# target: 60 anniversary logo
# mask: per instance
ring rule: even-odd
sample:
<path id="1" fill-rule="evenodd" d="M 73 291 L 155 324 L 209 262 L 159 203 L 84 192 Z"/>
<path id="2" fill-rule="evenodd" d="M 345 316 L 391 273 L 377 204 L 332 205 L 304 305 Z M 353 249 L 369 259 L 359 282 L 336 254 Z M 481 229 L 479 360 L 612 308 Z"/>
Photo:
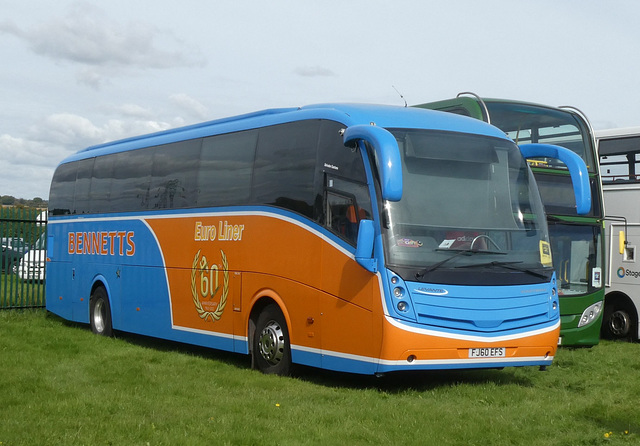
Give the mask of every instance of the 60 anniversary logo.
<path id="1" fill-rule="evenodd" d="M 228 262 L 224 251 L 220 251 L 221 255 L 223 275 L 223 287 L 221 296 L 219 302 L 212 302 L 206 299 L 212 299 L 218 294 L 219 288 L 219 268 L 217 264 L 209 265 L 205 256 L 200 257 L 201 250 L 198 250 L 194 258 L 191 275 L 191 286 L 193 302 L 200 317 L 206 322 L 209 317 L 212 323 L 220 319 L 226 306 L 229 289 L 229 277 Z M 198 271 L 200 274 L 200 287 L 197 286 L 197 277 Z"/>
<path id="2" fill-rule="evenodd" d="M 640 271 L 635 271 L 621 267 L 617 269 L 617 274 L 619 278 L 624 278 L 625 276 L 629 276 L 634 278 L 636 279 L 640 278 Z"/>

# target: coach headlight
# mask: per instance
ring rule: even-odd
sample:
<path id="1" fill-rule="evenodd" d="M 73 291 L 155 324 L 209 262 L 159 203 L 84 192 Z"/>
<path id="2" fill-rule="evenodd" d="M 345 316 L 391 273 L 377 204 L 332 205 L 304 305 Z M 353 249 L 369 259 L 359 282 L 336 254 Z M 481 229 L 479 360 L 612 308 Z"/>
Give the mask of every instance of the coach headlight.
<path id="1" fill-rule="evenodd" d="M 407 284 L 401 276 L 390 270 L 387 270 L 387 283 L 388 287 L 386 291 L 386 309 L 391 317 L 409 320 L 415 322 L 416 316 L 412 294 L 412 287 L 417 286 L 413 284 Z"/>
<path id="2" fill-rule="evenodd" d="M 551 311 L 550 316 L 553 317 L 557 316 L 559 312 L 558 307 L 559 307 L 558 296 L 557 290 L 555 285 L 555 281 L 554 280 L 554 285 L 551 290 L 549 297 L 550 309 Z"/>
<path id="3" fill-rule="evenodd" d="M 578 328 L 586 325 L 592 322 L 597 319 L 601 312 L 602 311 L 603 303 L 604 302 L 600 301 L 591 305 L 585 309 L 582 315 L 578 324 Z"/>

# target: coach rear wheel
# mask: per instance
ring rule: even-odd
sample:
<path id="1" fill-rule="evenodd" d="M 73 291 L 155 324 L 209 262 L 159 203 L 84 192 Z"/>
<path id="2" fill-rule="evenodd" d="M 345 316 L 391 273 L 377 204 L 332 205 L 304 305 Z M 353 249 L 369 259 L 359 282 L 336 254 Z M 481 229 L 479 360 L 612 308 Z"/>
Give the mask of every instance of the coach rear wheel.
<path id="1" fill-rule="evenodd" d="M 90 323 L 93 333 L 105 336 L 112 336 L 113 332 L 110 306 L 106 290 L 102 287 L 98 287 L 93 292 L 90 299 Z"/>
<path id="2" fill-rule="evenodd" d="M 283 314 L 276 305 L 272 304 L 264 308 L 257 319 L 253 342 L 253 353 L 255 367 L 264 373 L 268 374 L 287 375 L 290 373 L 291 365 L 290 343 L 288 329 Z"/>

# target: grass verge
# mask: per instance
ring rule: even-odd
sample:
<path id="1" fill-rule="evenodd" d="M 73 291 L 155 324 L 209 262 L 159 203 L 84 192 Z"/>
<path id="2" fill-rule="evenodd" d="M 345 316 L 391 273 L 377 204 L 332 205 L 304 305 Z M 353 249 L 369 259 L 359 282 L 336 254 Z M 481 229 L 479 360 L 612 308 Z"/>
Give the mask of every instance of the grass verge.
<path id="1" fill-rule="evenodd" d="M 294 378 L 266 376 L 249 369 L 249 361 L 246 357 L 129 335 L 112 338 L 95 337 L 86 326 L 68 323 L 41 310 L 0 310 L 0 445 L 89 444 L 93 445 L 262 444 L 294 445 L 309 444 L 560 445 L 636 444 L 640 439 L 640 415 L 636 405 L 640 395 L 638 344 L 604 342 L 591 349 L 560 349 L 554 364 L 542 373 L 537 368 L 393 374 L 382 379 L 304 369 Z"/>
<path id="2" fill-rule="evenodd" d="M 19 307 L 44 307 L 45 303 L 45 290 L 44 283 L 33 280 L 20 280 L 17 275 L 3 272 L 0 275 L 0 309 Z"/>

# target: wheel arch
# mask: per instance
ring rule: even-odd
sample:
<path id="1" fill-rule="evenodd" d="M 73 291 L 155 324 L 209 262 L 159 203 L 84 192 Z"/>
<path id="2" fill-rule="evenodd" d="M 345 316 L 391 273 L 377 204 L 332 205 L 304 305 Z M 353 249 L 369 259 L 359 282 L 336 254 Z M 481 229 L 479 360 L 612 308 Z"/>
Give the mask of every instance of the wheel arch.
<path id="1" fill-rule="evenodd" d="M 94 334 L 111 337 L 114 336 L 112 303 L 112 299 L 108 285 L 104 278 L 100 279 L 96 277 L 92 282 L 91 287 L 91 291 L 89 301 L 89 323 Z"/>
<path id="2" fill-rule="evenodd" d="M 97 275 L 92 281 L 89 294 L 89 299 L 98 287 L 104 287 L 107 294 L 107 298 L 109 299 L 109 303 L 112 304 L 111 297 L 111 291 L 107 281 L 105 277 L 101 275 Z"/>
<path id="3" fill-rule="evenodd" d="M 639 339 L 640 323 L 639 324 L 638 310 L 635 303 L 631 297 L 622 291 L 613 291 L 605 294 L 604 309 L 603 313 L 607 314 L 615 309 L 621 308 L 626 309 L 633 318 L 632 322 L 631 331 L 634 340 Z M 606 321 L 603 316 L 603 329 Z"/>
<path id="4" fill-rule="evenodd" d="M 97 275 L 92 279 L 89 295 L 87 310 L 87 317 L 91 318 L 90 317 L 91 309 L 91 300 L 93 296 L 96 289 L 102 286 L 105 290 L 107 299 L 111 309 L 111 317 L 113 323 L 114 313 L 114 309 L 111 290 L 107 280 L 103 275 Z"/>
<path id="5" fill-rule="evenodd" d="M 273 304 L 277 306 L 284 317 L 286 322 L 290 340 L 292 335 L 291 333 L 292 329 L 291 319 L 286 306 L 283 300 L 278 293 L 270 289 L 264 289 L 257 292 L 252 299 L 250 306 L 250 310 L 247 323 L 247 331 L 248 347 L 250 354 L 253 350 L 253 340 L 256 328 L 256 323 L 260 314 L 268 305 Z"/>

